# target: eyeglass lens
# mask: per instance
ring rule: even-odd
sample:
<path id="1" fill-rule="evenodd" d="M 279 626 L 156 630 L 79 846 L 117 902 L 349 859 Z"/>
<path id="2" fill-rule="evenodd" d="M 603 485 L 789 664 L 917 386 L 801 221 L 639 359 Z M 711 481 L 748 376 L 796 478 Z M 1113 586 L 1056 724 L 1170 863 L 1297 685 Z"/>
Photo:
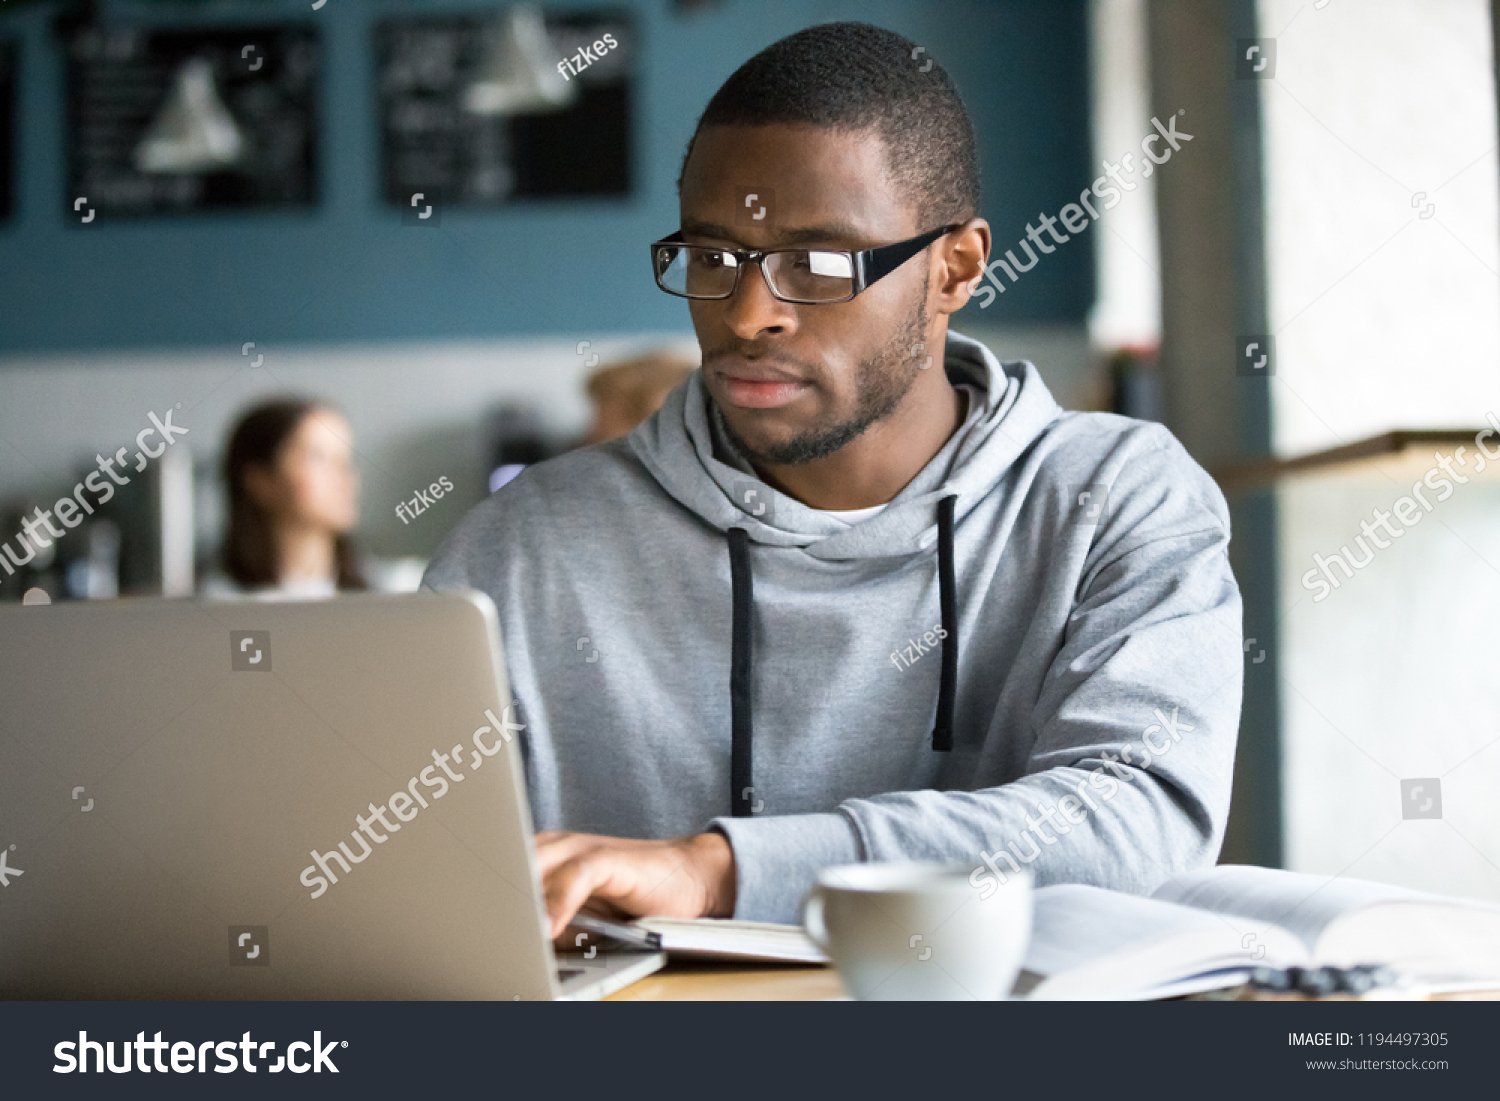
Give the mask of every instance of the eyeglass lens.
<path id="1" fill-rule="evenodd" d="M 833 301 L 848 298 L 854 290 L 854 272 L 851 259 L 846 253 L 808 250 L 784 250 L 767 254 L 763 263 L 763 271 L 774 293 L 782 297 L 808 301 Z M 656 264 L 659 281 L 670 291 L 690 297 L 725 297 L 734 290 L 738 262 L 733 253 L 706 247 L 668 244 L 657 247 Z"/>

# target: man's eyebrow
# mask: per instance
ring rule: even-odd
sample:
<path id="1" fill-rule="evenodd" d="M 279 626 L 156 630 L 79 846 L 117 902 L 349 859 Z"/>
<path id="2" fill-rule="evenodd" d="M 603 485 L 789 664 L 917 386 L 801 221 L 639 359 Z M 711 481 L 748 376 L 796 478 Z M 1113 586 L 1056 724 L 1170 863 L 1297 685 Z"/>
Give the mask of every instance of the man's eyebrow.
<path id="1" fill-rule="evenodd" d="M 859 241 L 866 235 L 851 225 L 840 223 L 826 225 L 777 229 L 773 233 L 774 247 L 793 247 L 804 244 Z M 745 247 L 733 229 L 716 223 L 687 219 L 682 222 L 681 234 L 734 242 Z"/>

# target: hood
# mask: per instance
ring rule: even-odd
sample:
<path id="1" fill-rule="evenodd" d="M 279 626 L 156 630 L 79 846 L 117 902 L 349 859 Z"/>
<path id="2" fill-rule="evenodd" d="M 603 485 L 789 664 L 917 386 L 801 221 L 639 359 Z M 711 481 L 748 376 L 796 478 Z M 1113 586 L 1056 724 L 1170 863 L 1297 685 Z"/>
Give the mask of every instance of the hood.
<path id="1" fill-rule="evenodd" d="M 1002 364 L 979 342 L 950 332 L 945 343 L 944 368 L 951 382 L 974 391 L 967 419 L 933 458 L 881 513 L 851 528 L 765 485 L 742 459 L 730 464 L 715 457 L 713 416 L 697 371 L 669 395 L 662 409 L 628 436 L 631 448 L 667 493 L 726 535 L 731 581 L 731 725 L 730 804 L 733 817 L 753 815 L 753 719 L 752 698 L 754 587 L 750 546 L 799 547 L 809 556 L 832 561 L 913 555 L 936 544 L 940 606 L 941 672 L 931 744 L 934 752 L 951 752 L 959 649 L 954 552 L 955 528 L 1061 411 L 1031 363 Z"/>
<path id="2" fill-rule="evenodd" d="M 744 529 L 750 541 L 764 545 L 801 547 L 814 558 L 843 559 L 909 555 L 929 548 L 938 538 L 938 501 L 954 497 L 954 521 L 961 521 L 1035 439 L 1062 412 L 1031 363 L 1023 361 L 1001 363 L 982 343 L 952 332 L 947 337 L 943 366 L 952 384 L 971 387 L 978 392 L 963 425 L 909 485 L 878 515 L 851 528 L 762 483 L 753 472 L 715 457 L 713 415 L 698 370 L 669 395 L 659 412 L 632 431 L 628 444 L 666 492 L 718 530 Z"/>

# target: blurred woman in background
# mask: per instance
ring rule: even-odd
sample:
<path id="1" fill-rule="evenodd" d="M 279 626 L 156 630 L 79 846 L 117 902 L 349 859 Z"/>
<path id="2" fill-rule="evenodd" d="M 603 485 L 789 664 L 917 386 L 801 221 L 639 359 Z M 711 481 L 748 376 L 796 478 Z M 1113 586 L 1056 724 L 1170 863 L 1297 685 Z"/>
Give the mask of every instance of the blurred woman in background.
<path id="1" fill-rule="evenodd" d="M 349 534 L 357 523 L 359 479 L 352 462 L 352 434 L 346 418 L 330 407 L 314 400 L 290 397 L 265 402 L 243 415 L 231 434 L 224 465 L 229 497 L 229 520 L 222 554 L 225 577 L 211 579 L 204 587 L 209 596 L 242 593 L 279 598 L 315 598 L 367 587 Z"/>

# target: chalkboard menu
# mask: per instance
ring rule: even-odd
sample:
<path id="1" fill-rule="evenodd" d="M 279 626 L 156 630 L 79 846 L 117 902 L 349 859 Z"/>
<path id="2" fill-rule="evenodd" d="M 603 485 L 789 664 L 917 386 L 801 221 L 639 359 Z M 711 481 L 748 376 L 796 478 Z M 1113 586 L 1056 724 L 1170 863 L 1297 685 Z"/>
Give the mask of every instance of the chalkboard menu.
<path id="1" fill-rule="evenodd" d="M 403 208 L 440 201 L 444 207 L 493 207 L 518 198 L 627 195 L 630 189 L 630 95 L 637 50 L 631 15 L 626 9 L 545 16 L 545 40 L 526 39 L 528 55 L 567 97 L 563 105 L 486 114 L 473 109 L 476 84 L 494 75 L 497 36 L 504 36 L 503 17 L 406 16 L 384 19 L 375 29 L 382 150 L 382 193 L 387 202 Z"/>
<path id="2" fill-rule="evenodd" d="M 15 145 L 17 98 L 17 70 L 18 51 L 14 42 L 0 40 L 0 221 L 7 220 L 12 216 L 14 205 L 15 173 L 16 160 Z"/>
<path id="3" fill-rule="evenodd" d="M 88 25 L 73 34 L 67 44 L 69 146 L 66 220 L 84 228 L 119 217 L 177 212 L 312 207 L 316 198 L 315 155 L 317 137 L 316 78 L 319 59 L 317 34 L 310 26 L 152 30 L 148 28 Z"/>

